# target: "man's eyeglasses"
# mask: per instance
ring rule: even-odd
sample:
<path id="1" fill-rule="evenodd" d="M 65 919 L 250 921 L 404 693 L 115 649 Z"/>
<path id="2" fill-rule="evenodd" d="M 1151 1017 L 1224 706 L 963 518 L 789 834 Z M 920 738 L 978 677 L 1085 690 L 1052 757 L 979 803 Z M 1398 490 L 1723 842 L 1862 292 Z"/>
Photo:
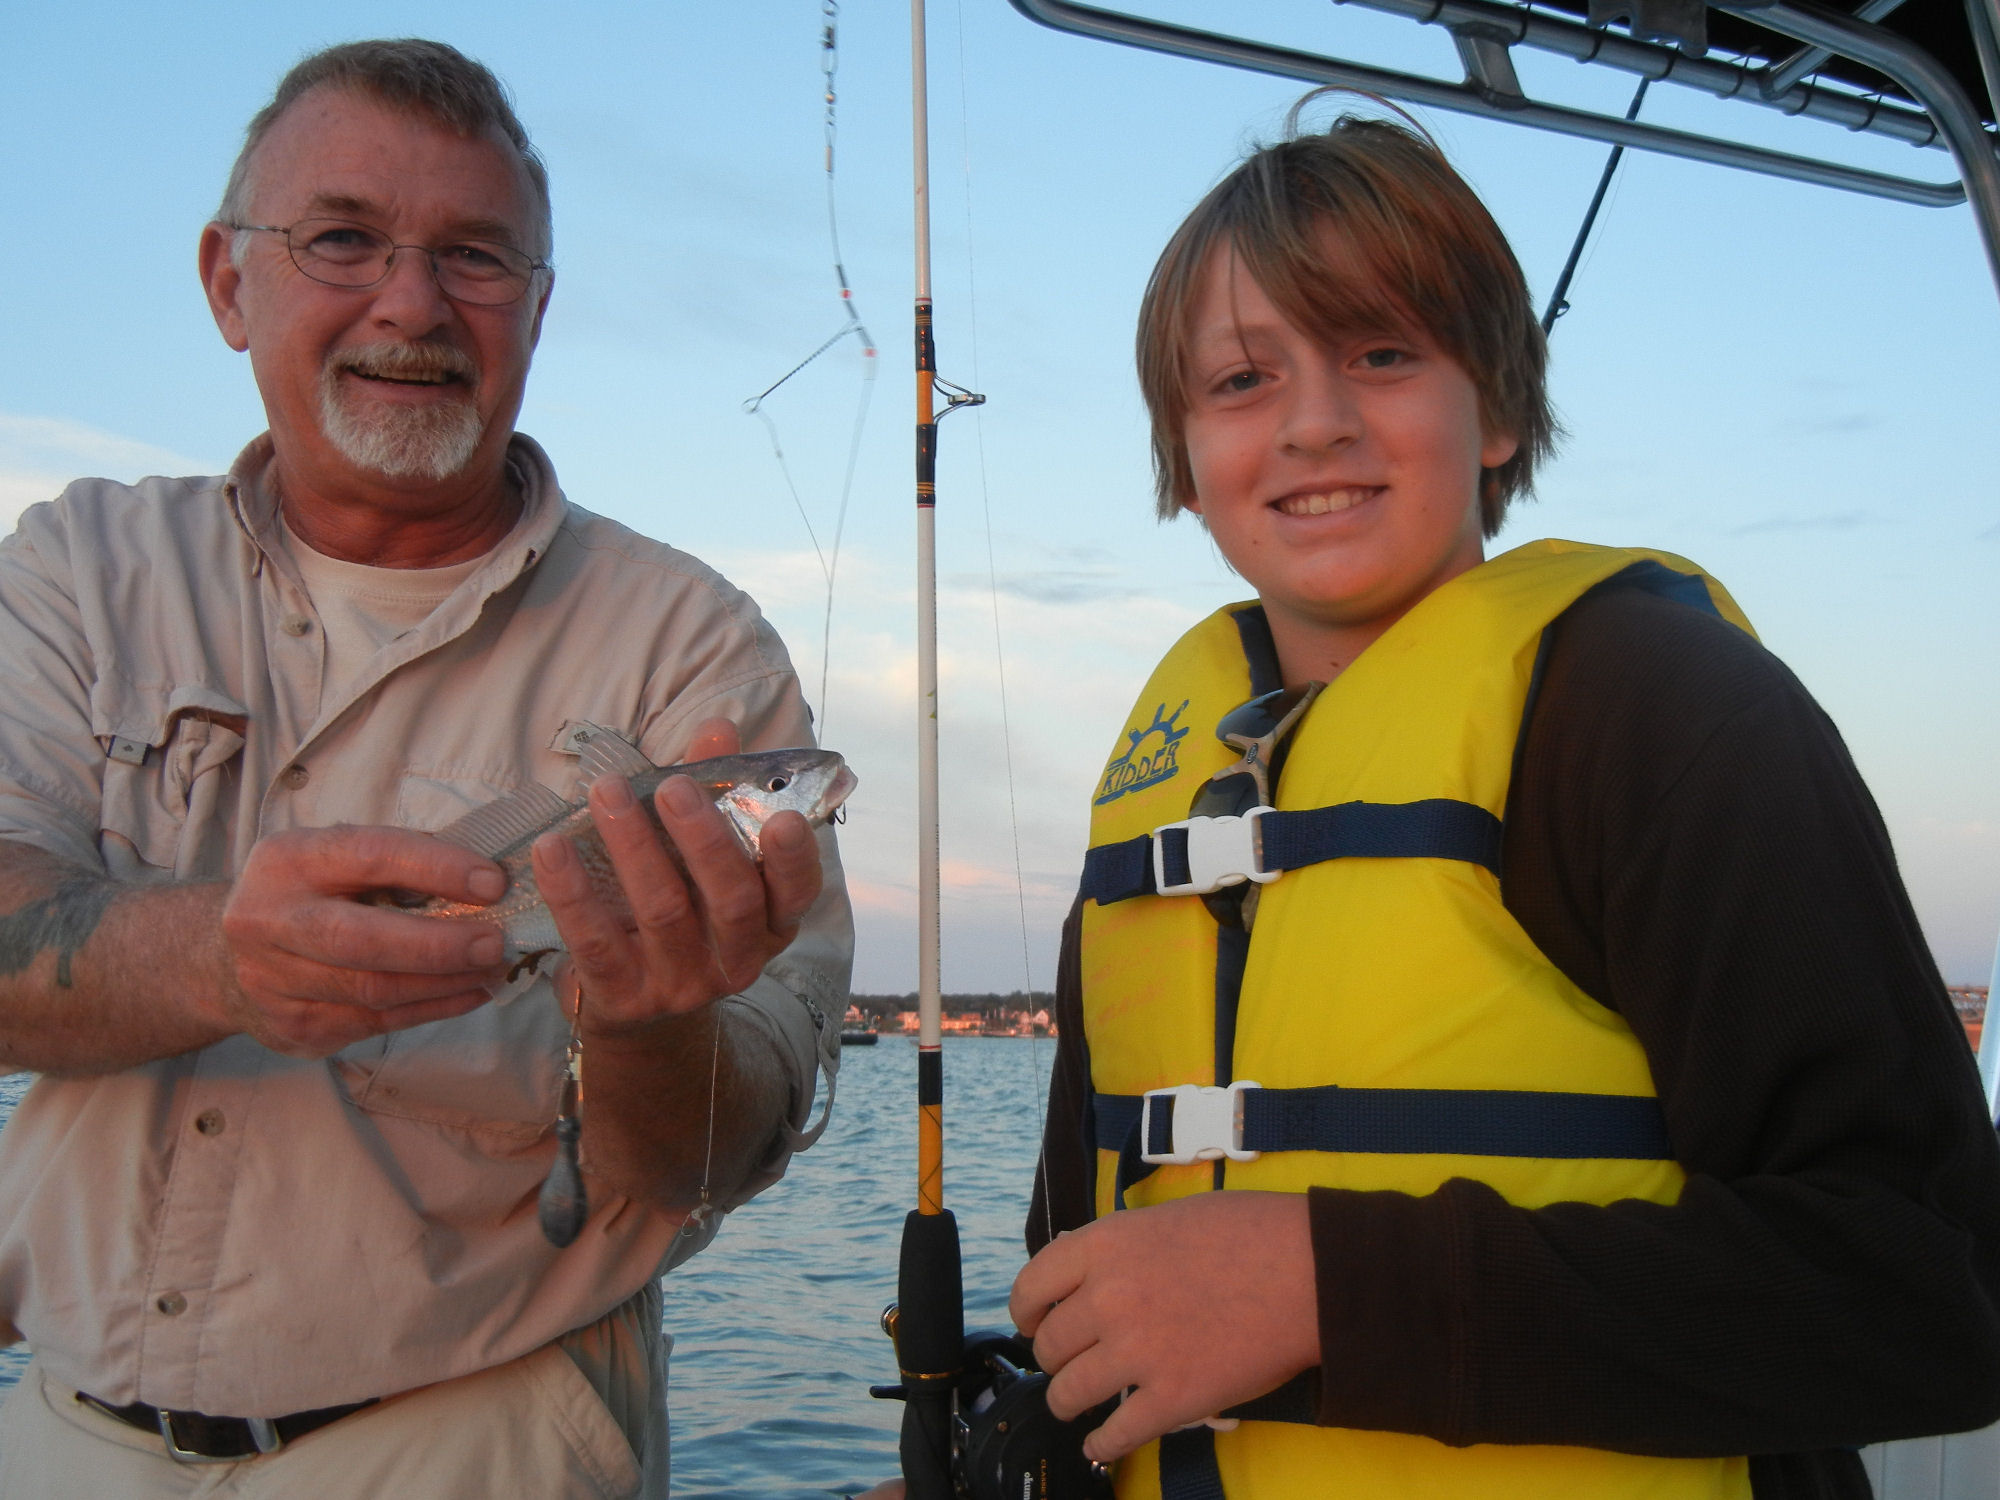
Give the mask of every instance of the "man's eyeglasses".
<path id="1" fill-rule="evenodd" d="M 393 242 L 384 233 L 358 222 L 316 217 L 285 226 L 245 224 L 228 227 L 282 235 L 295 267 L 308 278 L 326 285 L 355 289 L 370 288 L 387 278 L 397 251 L 410 248 L 427 256 L 440 289 L 451 299 L 474 305 L 496 306 L 512 303 L 524 296 L 536 271 L 550 269 L 550 265 L 506 244 L 482 240 L 465 240 L 434 247 Z"/>

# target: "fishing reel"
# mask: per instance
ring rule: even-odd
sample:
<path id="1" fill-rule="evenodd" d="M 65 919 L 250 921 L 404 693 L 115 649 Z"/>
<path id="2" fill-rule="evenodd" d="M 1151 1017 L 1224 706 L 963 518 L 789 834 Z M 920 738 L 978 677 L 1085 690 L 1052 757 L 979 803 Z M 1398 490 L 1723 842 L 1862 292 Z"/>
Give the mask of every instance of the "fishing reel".
<path id="1" fill-rule="evenodd" d="M 1049 1378 L 1035 1362 L 1030 1341 L 1018 1335 L 983 1329 L 967 1334 L 966 1363 L 953 1422 L 952 1473 L 963 1500 L 1104 1500 L 1112 1495 L 1108 1469 L 1085 1458 L 1082 1438 L 1102 1420 L 1104 1412 L 1093 1412 L 1067 1422 L 1053 1416 L 1046 1403 Z"/>
<path id="2" fill-rule="evenodd" d="M 1108 1469 L 1085 1458 L 1082 1449 L 1083 1438 L 1108 1415 L 1108 1407 L 1066 1422 L 1053 1416 L 1047 1404 L 1048 1375 L 1037 1366 L 1029 1339 L 991 1329 L 967 1332 L 950 1415 L 950 1482 L 957 1500 L 1110 1500 L 1112 1489 Z M 903 1386 L 874 1387 L 869 1394 L 886 1399 L 903 1398 Z M 884 1312 L 884 1326 L 894 1337 L 895 1306 Z"/>

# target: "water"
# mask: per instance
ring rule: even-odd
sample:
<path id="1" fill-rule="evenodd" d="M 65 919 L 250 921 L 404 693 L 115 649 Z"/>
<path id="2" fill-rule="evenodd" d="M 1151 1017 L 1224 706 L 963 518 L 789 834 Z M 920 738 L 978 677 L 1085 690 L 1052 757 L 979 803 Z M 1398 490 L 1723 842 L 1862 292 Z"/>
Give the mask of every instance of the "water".
<path id="1" fill-rule="evenodd" d="M 715 1244 L 666 1279 L 665 1323 L 676 1339 L 669 1384 L 675 1496 L 695 1500 L 814 1500 L 855 1492 L 895 1473 L 900 1403 L 870 1400 L 866 1386 L 896 1379 L 891 1345 L 879 1328 L 879 1313 L 894 1298 L 899 1231 L 915 1194 L 915 1045 L 904 1037 L 884 1037 L 878 1046 L 844 1051 L 834 1120 L 819 1145 L 795 1160 L 786 1179 L 728 1219 Z M 1048 1040 L 953 1038 L 946 1048 L 946 1201 L 958 1218 L 964 1247 L 968 1327 L 1007 1325 L 1005 1296 L 1024 1255 L 1021 1238 L 1041 1123 L 1041 1088 L 1055 1051 Z M 17 1381 L 28 1356 L 20 1347 L 0 1352 L 0 1392 Z M 0 1116 L 9 1113 L 30 1079 L 0 1077 Z"/>

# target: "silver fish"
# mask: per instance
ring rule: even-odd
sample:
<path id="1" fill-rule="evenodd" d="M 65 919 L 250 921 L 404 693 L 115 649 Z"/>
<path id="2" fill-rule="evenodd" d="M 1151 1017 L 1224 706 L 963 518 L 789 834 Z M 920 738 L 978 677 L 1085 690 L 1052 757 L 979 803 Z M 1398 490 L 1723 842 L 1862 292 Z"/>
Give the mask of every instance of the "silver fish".
<path id="1" fill-rule="evenodd" d="M 813 827 L 828 823 L 857 783 L 838 753 L 810 748 L 783 749 L 724 756 L 666 767 L 657 766 L 616 732 L 585 724 L 576 733 L 582 776 L 578 797 L 570 800 L 537 783 L 478 808 L 435 834 L 499 863 L 509 883 L 499 901 L 483 906 L 408 892 L 372 892 L 363 900 L 392 905 L 424 917 L 498 922 L 506 938 L 505 956 L 520 969 L 534 970 L 542 957 L 561 951 L 564 944 L 536 883 L 530 855 L 533 843 L 551 831 L 571 838 L 597 895 L 619 914 L 630 913 L 608 853 L 592 821 L 586 799 L 588 788 L 602 775 L 626 776 L 647 818 L 664 834 L 651 796 L 668 776 L 685 775 L 722 812 L 749 854 L 758 859 L 763 825 L 779 811 L 799 811 Z"/>

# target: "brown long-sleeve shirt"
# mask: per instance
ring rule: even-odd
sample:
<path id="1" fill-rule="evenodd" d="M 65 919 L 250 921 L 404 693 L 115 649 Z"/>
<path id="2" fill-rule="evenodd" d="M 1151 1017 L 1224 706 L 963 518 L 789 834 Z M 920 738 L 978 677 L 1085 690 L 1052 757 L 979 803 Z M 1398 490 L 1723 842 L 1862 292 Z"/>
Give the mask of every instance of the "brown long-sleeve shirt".
<path id="1" fill-rule="evenodd" d="M 1634 590 L 1589 596 L 1559 622 L 1505 818 L 1503 901 L 1543 952 L 1588 994 L 1622 1013 L 1644 1045 L 1687 1183 L 1680 1202 L 1514 1208 L 1481 1183 L 1456 1179 L 1428 1196 L 1315 1189 L 1310 1196 L 1322 1343 L 1321 1422 L 1424 1434 L 1449 1442 L 1565 1443 L 1660 1455 L 1750 1454 L 1758 1500 L 1868 1495 L 1856 1444 L 1983 1425 L 2000 1412 L 2000 1155 L 1968 1051 L 1900 881 L 1886 830 L 1833 725 L 1775 657 L 1722 621 Z M 1059 1044 L 1029 1248 L 1091 1216 L 1087 1057 L 1078 974 L 1079 911 L 1071 912 L 1058 979 Z"/>

